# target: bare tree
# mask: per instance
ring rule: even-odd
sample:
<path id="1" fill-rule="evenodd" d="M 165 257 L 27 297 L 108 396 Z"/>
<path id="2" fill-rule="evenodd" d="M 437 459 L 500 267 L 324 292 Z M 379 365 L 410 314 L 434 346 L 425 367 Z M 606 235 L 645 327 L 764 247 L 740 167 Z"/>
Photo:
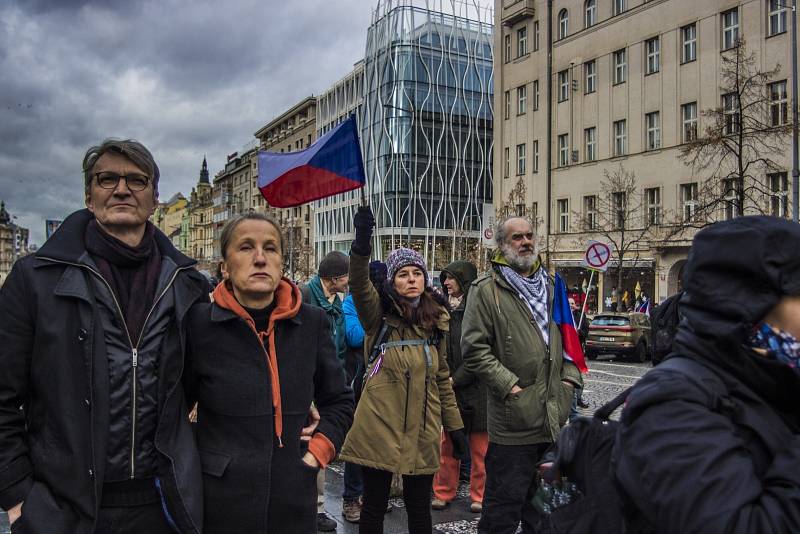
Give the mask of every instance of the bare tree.
<path id="1" fill-rule="evenodd" d="M 527 219 L 533 226 L 534 235 L 537 236 L 537 244 L 540 250 L 547 249 L 547 237 L 544 232 L 539 231 L 542 227 L 544 220 L 538 213 L 538 206 L 536 203 L 526 204 L 526 195 L 527 187 L 522 177 L 520 177 L 512 190 L 508 194 L 507 199 L 501 203 L 495 211 L 497 221 L 512 217 L 521 217 Z"/>
<path id="2" fill-rule="evenodd" d="M 740 39 L 734 48 L 721 54 L 720 85 L 721 100 L 719 105 L 700 112 L 706 123 L 701 135 L 697 135 L 696 126 L 684 123 L 684 139 L 690 139 L 681 149 L 680 158 L 695 171 L 710 176 L 697 187 L 696 197 L 691 199 L 692 208 L 677 219 L 675 227 L 679 229 L 701 227 L 714 221 L 722 214 L 727 218 L 745 214 L 766 213 L 769 205 L 764 199 L 774 194 L 767 180 L 767 174 L 782 169 L 775 159 L 784 150 L 791 128 L 787 120 L 786 99 L 782 103 L 771 98 L 770 83 L 780 71 L 780 65 L 769 71 L 759 70 L 754 53 L 748 51 L 744 40 Z"/>
<path id="3" fill-rule="evenodd" d="M 609 244 L 618 261 L 616 288 L 623 287 L 623 265 L 626 258 L 634 257 L 634 265 L 639 258 L 640 252 L 650 249 L 650 242 L 656 235 L 664 216 L 660 207 L 650 208 L 642 191 L 639 187 L 634 172 L 629 172 L 621 164 L 618 169 L 611 171 L 605 170 L 600 186 L 600 194 L 585 197 L 581 212 L 572 212 L 578 227 L 588 234 L 592 235 Z"/>

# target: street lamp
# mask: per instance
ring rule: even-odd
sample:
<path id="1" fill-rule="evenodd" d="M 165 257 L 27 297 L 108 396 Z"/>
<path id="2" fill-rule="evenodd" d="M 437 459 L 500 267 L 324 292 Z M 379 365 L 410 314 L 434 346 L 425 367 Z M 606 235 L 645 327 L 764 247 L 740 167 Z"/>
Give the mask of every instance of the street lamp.
<path id="1" fill-rule="evenodd" d="M 410 108 L 403 108 L 386 103 L 383 104 L 383 108 L 398 110 L 410 114 L 412 133 L 413 136 L 414 118 L 415 113 L 414 108 L 413 101 L 409 100 L 409 104 Z M 408 207 L 409 218 L 407 236 L 408 248 L 412 248 L 411 243 L 411 222 L 413 214 L 413 206 L 409 205 Z M 391 118 L 400 118 L 402 117 L 389 117 Z"/>

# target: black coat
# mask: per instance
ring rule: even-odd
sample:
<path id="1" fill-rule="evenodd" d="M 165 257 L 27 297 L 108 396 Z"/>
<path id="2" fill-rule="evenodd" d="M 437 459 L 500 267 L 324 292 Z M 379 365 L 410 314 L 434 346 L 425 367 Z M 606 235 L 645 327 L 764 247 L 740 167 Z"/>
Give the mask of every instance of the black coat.
<path id="1" fill-rule="evenodd" d="M 206 534 L 269 533 L 316 533 L 316 469 L 311 468 L 301 460 L 308 447 L 299 438 L 313 400 L 322 416 L 317 431 L 326 436 L 338 451 L 351 424 L 354 410 L 352 392 L 346 384 L 342 365 L 336 355 L 326 314 L 319 308 L 303 304 L 295 317 L 275 322 L 275 344 L 279 370 L 283 425 L 282 448 L 278 447 L 273 424 L 273 410 L 268 367 L 264 349 L 255 333 L 241 317 L 214 303 L 194 308 L 190 315 L 191 343 L 189 353 L 191 369 L 186 385 L 189 398 L 198 400 L 197 440 L 203 471 Z"/>
<path id="2" fill-rule="evenodd" d="M 108 364 L 97 302 L 92 296 L 86 267 L 81 265 L 86 253 L 83 243 L 84 229 L 93 216 L 85 209 L 68 216 L 54 236 L 35 254 L 18 260 L 0 291 L 0 472 L 0 506 L 8 508 L 24 501 L 20 526 L 27 533 L 58 534 L 92 534 L 103 486 L 109 428 L 109 391 Z M 155 236 L 164 260 L 171 259 L 181 268 L 174 282 L 175 315 L 164 337 L 158 371 L 158 420 L 155 441 L 159 454 L 161 481 L 169 510 L 183 533 L 200 531 L 202 520 L 200 463 L 187 419 L 188 410 L 180 383 L 185 339 L 184 320 L 191 305 L 207 298 L 207 282 L 193 267 L 195 262 L 179 253 L 159 231 Z"/>
<path id="3" fill-rule="evenodd" d="M 748 346 L 749 333 L 781 296 L 800 294 L 800 254 L 796 245 L 800 240 L 800 228 L 791 223 L 766 218 L 744 217 L 705 229 L 696 236 L 684 276 L 685 295 L 680 302 L 682 318 L 670 357 L 682 356 L 705 366 L 711 377 L 685 374 L 669 366 L 658 366 L 637 382 L 627 400 L 614 453 L 616 476 L 635 522 L 648 524 L 644 531 L 668 534 L 786 534 L 800 532 L 800 376 L 788 366 L 755 353 Z"/>

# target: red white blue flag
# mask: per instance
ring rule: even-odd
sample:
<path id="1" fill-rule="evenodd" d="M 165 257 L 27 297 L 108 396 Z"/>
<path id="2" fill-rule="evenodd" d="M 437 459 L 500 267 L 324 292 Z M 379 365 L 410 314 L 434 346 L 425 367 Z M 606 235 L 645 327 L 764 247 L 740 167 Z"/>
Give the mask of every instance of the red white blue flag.
<path id="1" fill-rule="evenodd" d="M 562 339 L 563 357 L 574 364 L 582 373 L 588 373 L 588 368 L 586 364 L 584 355 L 575 326 L 572 313 L 569 305 L 566 286 L 561 277 L 557 274 L 555 275 L 553 309 L 553 320 L 559 327 Z"/>
<path id="2" fill-rule="evenodd" d="M 306 149 L 297 152 L 281 153 L 260 151 L 258 157 L 259 171 L 258 186 L 263 196 L 271 206 L 281 208 L 298 206 L 316 200 L 362 187 L 365 183 L 364 167 L 359 143 L 355 116 L 353 115 L 324 135 Z"/>

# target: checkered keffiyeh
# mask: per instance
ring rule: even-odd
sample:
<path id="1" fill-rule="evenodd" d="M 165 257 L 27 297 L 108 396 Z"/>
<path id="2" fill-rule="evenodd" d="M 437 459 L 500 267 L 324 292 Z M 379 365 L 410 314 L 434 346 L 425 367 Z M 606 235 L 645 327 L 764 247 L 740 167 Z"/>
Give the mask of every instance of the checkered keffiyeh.
<path id="1" fill-rule="evenodd" d="M 519 297 L 526 303 L 542 335 L 545 344 L 549 344 L 548 315 L 548 311 L 547 276 L 544 269 L 540 267 L 532 277 L 524 277 L 509 267 L 502 265 L 500 268 L 501 273 L 505 279 L 512 287 L 517 292 Z"/>

